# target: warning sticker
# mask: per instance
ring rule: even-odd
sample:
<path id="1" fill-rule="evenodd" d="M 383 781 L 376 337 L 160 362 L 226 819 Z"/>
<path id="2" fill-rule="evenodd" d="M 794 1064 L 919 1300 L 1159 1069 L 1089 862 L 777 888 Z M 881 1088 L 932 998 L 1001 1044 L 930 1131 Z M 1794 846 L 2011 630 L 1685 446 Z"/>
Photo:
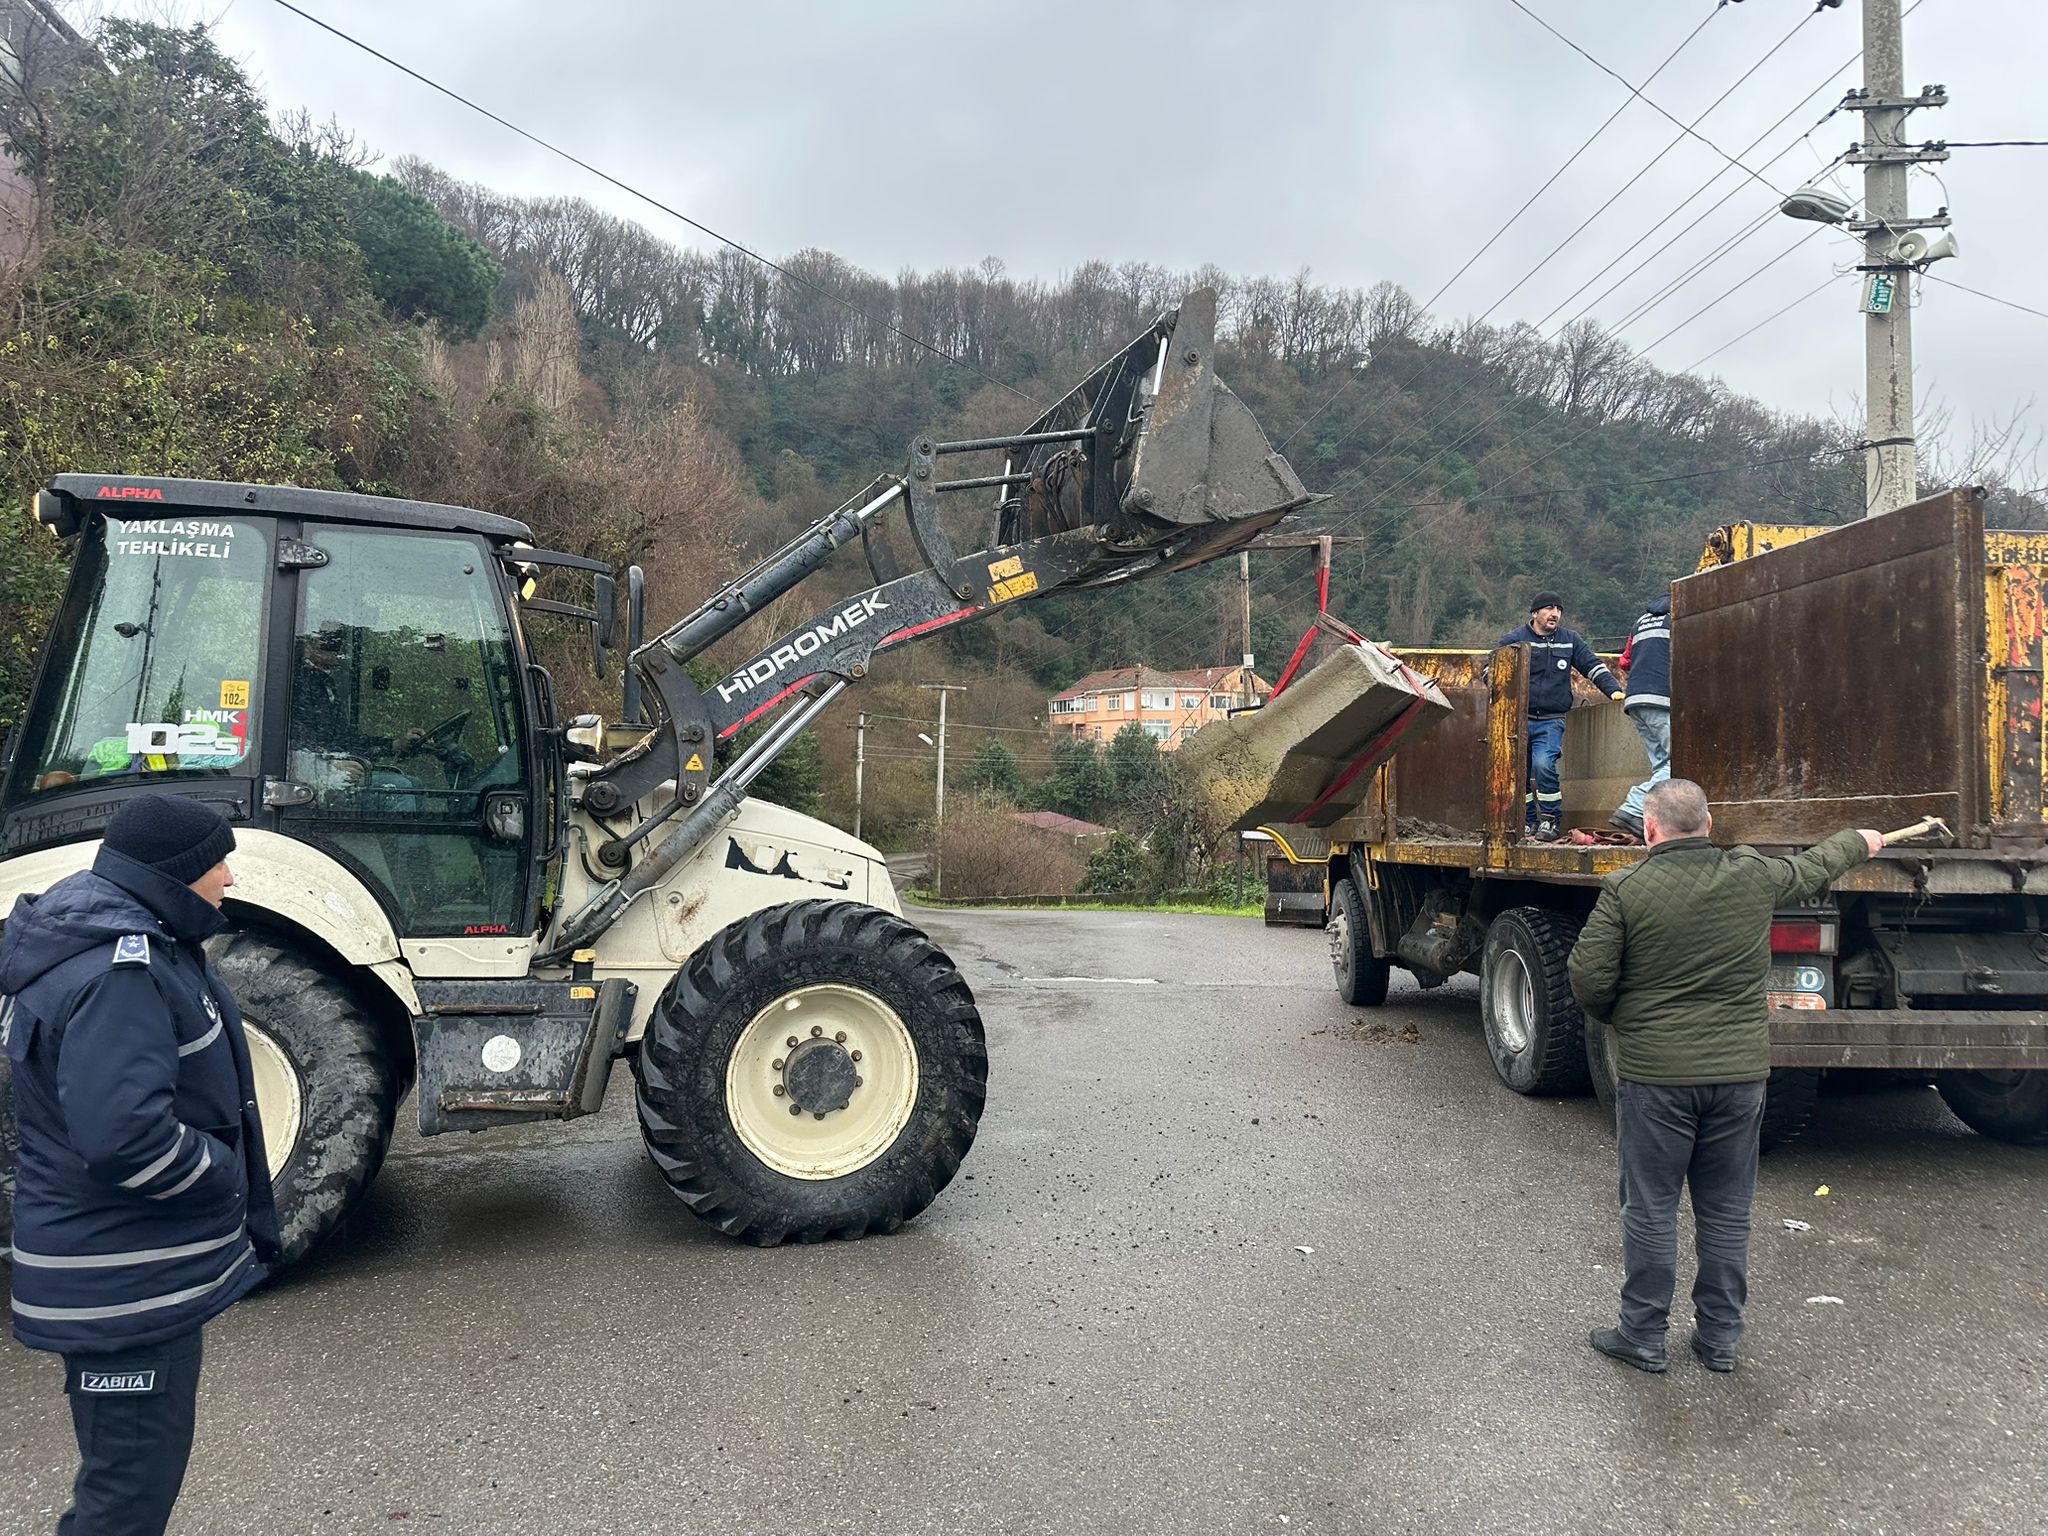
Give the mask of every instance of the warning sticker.
<path id="1" fill-rule="evenodd" d="M 224 680 L 220 686 L 220 709 L 225 710 L 241 710 L 249 707 L 250 693 L 250 682 L 246 680 Z"/>
<path id="2" fill-rule="evenodd" d="M 1768 1007 L 1820 1011 L 1826 1011 L 1826 1000 L 1819 994 L 1806 992 L 1771 992 L 1767 994 Z"/>
<path id="3" fill-rule="evenodd" d="M 1037 591 L 1039 584 L 1036 572 L 1026 572 L 997 583 L 989 588 L 988 599 L 991 604 L 1004 603 Z"/>
<path id="4" fill-rule="evenodd" d="M 1012 556 L 1005 559 L 993 562 L 987 566 L 990 581 L 999 581 L 1018 575 L 1023 569 L 1023 561 L 1021 556 Z"/>
<path id="5" fill-rule="evenodd" d="M 693 752 L 683 767 L 686 772 L 700 772 L 704 770 L 704 764 L 700 754 Z"/>

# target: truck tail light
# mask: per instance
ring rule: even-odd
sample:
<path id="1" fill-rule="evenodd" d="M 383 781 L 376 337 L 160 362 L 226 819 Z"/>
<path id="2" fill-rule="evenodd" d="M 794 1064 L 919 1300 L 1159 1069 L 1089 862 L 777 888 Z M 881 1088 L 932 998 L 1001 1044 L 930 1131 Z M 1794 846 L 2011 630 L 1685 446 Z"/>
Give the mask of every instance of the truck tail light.
<path id="1" fill-rule="evenodd" d="M 1838 930 L 1835 924 L 1816 921 L 1773 921 L 1770 928 L 1770 947 L 1773 953 L 1810 954 L 1834 954 L 1838 952 Z"/>

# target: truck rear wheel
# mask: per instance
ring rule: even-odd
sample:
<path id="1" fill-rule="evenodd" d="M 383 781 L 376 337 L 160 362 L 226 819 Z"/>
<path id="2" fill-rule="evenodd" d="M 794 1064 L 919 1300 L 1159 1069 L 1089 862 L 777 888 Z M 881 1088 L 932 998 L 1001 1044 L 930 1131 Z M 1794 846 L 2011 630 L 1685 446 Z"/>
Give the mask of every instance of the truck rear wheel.
<path id="1" fill-rule="evenodd" d="M 1994 1139 L 2020 1145 L 2048 1145 L 2048 1071 L 1991 1070 L 1957 1071 L 1938 1073 L 1935 1086 L 1951 1111 L 1978 1133 Z"/>
<path id="2" fill-rule="evenodd" d="M 340 1223 L 370 1183 L 387 1153 L 406 1082 L 376 1023 L 348 987 L 294 951 L 263 936 L 231 931 L 208 942 L 209 954 L 242 1011 L 277 1208 L 284 1266 L 297 1262 Z"/>
<path id="3" fill-rule="evenodd" d="M 982 1023 L 968 986 L 931 938 L 893 914 L 848 902 L 806 901 L 758 912 L 725 928 L 695 953 L 660 997 L 638 1054 L 638 1115 L 649 1152 L 677 1197 L 718 1231 L 762 1246 L 891 1232 L 924 1209 L 949 1182 L 973 1141 L 985 1098 L 987 1063 Z"/>
<path id="4" fill-rule="evenodd" d="M 1580 925 L 1565 916 L 1542 908 L 1524 907 L 1501 913 L 1488 930 L 1481 969 L 1482 1015 L 1488 1049 L 1500 1078 L 1519 1094 L 1556 1095 L 1584 1092 L 1589 1082 L 1583 1017 L 1570 987 L 1566 962 Z"/>
<path id="5" fill-rule="evenodd" d="M 1345 876 L 1333 881 L 1328 939 L 1339 996 L 1349 1005 L 1374 1008 L 1385 1003 L 1390 981 L 1391 962 L 1375 956 L 1363 898 L 1352 878 Z"/>

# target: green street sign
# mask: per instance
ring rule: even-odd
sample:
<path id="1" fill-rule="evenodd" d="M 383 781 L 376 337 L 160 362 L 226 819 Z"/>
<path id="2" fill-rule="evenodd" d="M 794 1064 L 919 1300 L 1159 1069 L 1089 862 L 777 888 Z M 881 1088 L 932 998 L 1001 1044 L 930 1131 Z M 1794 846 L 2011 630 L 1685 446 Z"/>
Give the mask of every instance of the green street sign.
<path id="1" fill-rule="evenodd" d="M 1892 310 L 1897 279 L 1892 275 L 1881 271 L 1867 274 L 1862 308 L 1863 312 L 1874 315 L 1889 314 Z"/>

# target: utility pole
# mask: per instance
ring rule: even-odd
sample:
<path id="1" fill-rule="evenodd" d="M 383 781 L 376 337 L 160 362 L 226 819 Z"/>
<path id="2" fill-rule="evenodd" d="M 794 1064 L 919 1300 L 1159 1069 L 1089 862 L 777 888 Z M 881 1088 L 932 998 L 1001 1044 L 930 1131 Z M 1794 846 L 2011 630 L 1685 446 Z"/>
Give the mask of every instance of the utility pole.
<path id="1" fill-rule="evenodd" d="M 949 694 L 954 691 L 968 691 L 965 685 L 920 685 L 928 691 L 936 691 L 940 693 L 937 735 L 936 820 L 933 854 L 933 893 L 943 895 L 943 849 L 946 782 L 945 777 L 947 731 L 947 704 Z"/>
<path id="2" fill-rule="evenodd" d="M 1899 252 L 1900 237 L 1914 230 L 1948 226 L 1947 208 L 1931 219 L 1912 219 L 1908 212 L 1908 168 L 1914 164 L 1948 159 L 1946 148 L 1905 146 L 1901 137 L 1908 114 L 1917 108 L 1946 105 L 1946 90 L 1935 85 L 1910 98 L 1905 93 L 1900 0 L 1862 0 L 1862 29 L 1865 84 L 1846 99 L 1843 106 L 1864 113 L 1864 138 L 1846 162 L 1865 166 L 1864 217 L 1848 227 L 1864 236 L 1864 317 L 1866 360 L 1866 517 L 1899 509 L 1917 499 L 1917 478 L 1912 370 L 1910 278 L 1916 267 Z"/>
<path id="3" fill-rule="evenodd" d="M 862 820 L 866 716 L 864 712 L 856 716 L 855 812 L 853 834 L 856 840 L 861 838 Z"/>
<path id="4" fill-rule="evenodd" d="M 1247 707 L 1258 702 L 1254 696 L 1254 659 L 1252 635 L 1252 606 L 1249 550 L 1240 550 L 1240 564 L 1239 577 L 1242 627 L 1240 704 Z"/>

